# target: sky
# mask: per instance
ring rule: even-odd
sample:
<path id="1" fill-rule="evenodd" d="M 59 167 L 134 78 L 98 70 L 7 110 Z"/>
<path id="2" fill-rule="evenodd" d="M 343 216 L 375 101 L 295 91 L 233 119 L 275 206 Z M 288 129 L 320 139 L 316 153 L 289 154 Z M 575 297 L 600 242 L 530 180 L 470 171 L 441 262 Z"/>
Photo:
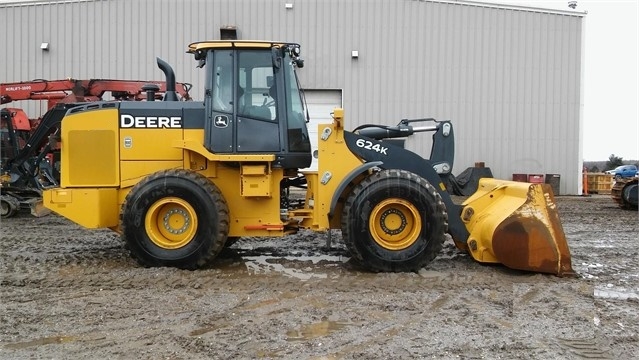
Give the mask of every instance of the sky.
<path id="1" fill-rule="evenodd" d="M 577 5 L 574 11 L 588 12 L 584 19 L 585 24 L 584 96 L 583 121 L 583 161 L 596 161 L 607 160 L 611 154 L 627 160 L 639 160 L 639 126 L 638 101 L 639 95 L 638 60 L 638 46 L 639 0 L 577 0 Z M 476 2 L 507 4 L 551 9 L 570 10 L 567 0 L 478 0 Z M 11 2 L 16 0 L 0 0 L 0 2 Z"/>
<path id="2" fill-rule="evenodd" d="M 587 12 L 584 19 L 585 26 L 584 90 L 583 129 L 583 161 L 607 160 L 611 154 L 627 160 L 639 160 L 639 110 L 638 46 L 639 0 L 578 0 L 574 11 Z M 568 6 L 569 0 L 554 1 L 542 0 L 478 0 L 482 2 L 487 2 L 572 11 Z"/>

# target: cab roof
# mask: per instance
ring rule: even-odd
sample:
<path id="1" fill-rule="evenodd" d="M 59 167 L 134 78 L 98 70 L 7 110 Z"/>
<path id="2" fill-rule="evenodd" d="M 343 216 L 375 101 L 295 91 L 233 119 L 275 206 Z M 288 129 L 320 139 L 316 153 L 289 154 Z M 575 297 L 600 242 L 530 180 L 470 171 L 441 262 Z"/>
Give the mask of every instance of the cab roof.
<path id="1" fill-rule="evenodd" d="M 195 53 L 196 51 L 217 48 L 270 48 L 274 47 L 279 48 L 290 46 L 290 45 L 299 47 L 299 44 L 283 42 L 254 40 L 212 40 L 208 41 L 195 42 L 188 45 L 187 53 Z"/>

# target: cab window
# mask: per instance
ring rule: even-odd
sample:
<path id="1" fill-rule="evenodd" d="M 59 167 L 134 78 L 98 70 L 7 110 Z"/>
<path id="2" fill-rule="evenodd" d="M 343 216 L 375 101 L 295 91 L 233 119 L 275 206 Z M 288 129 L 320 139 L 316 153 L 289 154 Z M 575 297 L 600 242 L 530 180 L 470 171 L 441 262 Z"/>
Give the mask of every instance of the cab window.
<path id="1" fill-rule="evenodd" d="M 253 51 L 247 50 L 238 52 L 239 85 L 238 92 L 238 115 L 256 119 L 273 121 L 277 119 L 276 96 L 273 67 L 272 66 L 271 53 L 262 51 Z"/>
<path id="2" fill-rule="evenodd" d="M 223 50 L 221 51 L 216 51 L 214 55 L 213 98 L 213 109 L 218 112 L 222 112 L 233 113 L 233 73 L 232 68 L 233 64 L 232 59 L 233 59 L 231 50 Z"/>

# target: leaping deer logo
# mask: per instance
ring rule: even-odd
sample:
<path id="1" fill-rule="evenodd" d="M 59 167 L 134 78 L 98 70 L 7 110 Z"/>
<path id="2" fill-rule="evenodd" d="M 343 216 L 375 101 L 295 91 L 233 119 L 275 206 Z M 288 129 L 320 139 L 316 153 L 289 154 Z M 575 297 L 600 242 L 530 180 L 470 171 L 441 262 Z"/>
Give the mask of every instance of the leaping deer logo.
<path id="1" fill-rule="evenodd" d="M 215 126 L 220 128 L 224 128 L 228 126 L 228 119 L 226 116 L 218 115 L 214 117 L 214 124 Z"/>

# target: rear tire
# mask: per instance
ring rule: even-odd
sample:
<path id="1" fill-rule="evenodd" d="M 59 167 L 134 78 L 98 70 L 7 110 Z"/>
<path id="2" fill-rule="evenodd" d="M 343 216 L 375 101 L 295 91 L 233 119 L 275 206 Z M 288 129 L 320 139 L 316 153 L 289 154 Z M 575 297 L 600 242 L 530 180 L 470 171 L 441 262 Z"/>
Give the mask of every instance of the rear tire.
<path id="1" fill-rule="evenodd" d="M 396 272 L 417 271 L 433 260 L 441 250 L 447 229 L 447 214 L 445 206 L 438 192 L 429 182 L 415 174 L 402 170 L 383 170 L 368 177 L 355 187 L 345 203 L 342 218 L 342 232 L 344 240 L 354 259 L 362 266 L 373 271 Z"/>
<path id="2" fill-rule="evenodd" d="M 195 269 L 204 266 L 216 257 L 223 248 L 228 235 L 229 223 L 228 207 L 219 189 L 207 178 L 191 171 L 170 169 L 158 172 L 149 176 L 134 186 L 126 198 L 121 215 L 121 220 L 123 237 L 132 257 L 144 266 L 170 266 L 185 269 Z"/>

